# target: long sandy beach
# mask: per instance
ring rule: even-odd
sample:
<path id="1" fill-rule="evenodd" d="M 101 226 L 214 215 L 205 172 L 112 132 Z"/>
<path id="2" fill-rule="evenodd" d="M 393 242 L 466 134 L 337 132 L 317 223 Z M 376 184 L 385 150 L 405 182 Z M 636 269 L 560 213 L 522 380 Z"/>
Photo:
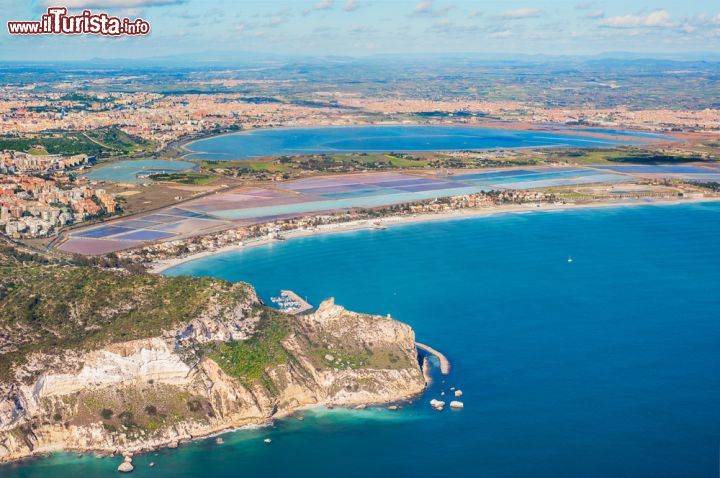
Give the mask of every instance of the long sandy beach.
<path id="1" fill-rule="evenodd" d="M 422 222 L 472 218 L 502 214 L 547 211 L 640 206 L 647 205 L 669 205 L 720 201 L 720 198 L 701 198 L 669 200 L 635 201 L 630 200 L 611 202 L 575 204 L 557 204 L 531 203 L 519 205 L 504 205 L 491 207 L 460 209 L 437 213 L 396 216 L 390 216 L 322 225 L 311 229 L 294 229 L 281 232 L 284 240 L 326 234 L 340 233 L 360 230 L 379 229 L 406 224 Z M 268 236 L 262 236 L 237 243 L 184 256 L 171 258 L 153 263 L 149 269 L 150 272 L 160 274 L 181 264 L 218 254 L 260 246 L 283 241 L 274 237 Z"/>

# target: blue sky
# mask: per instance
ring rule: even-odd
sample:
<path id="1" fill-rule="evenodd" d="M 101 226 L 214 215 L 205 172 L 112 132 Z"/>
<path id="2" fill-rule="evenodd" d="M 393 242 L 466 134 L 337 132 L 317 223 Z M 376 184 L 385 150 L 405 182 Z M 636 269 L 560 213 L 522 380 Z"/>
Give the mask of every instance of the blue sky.
<path id="1" fill-rule="evenodd" d="M 84 59 L 93 57 L 124 58 L 147 57 L 216 50 L 306 54 L 368 55 L 382 53 L 435 53 L 452 52 L 590 54 L 611 51 L 625 51 L 649 53 L 670 52 L 717 51 L 720 46 L 720 2 L 713 0 L 612 0 L 606 1 L 560 0 L 525 1 L 503 0 L 270 0 L 257 1 L 206 0 L 0 0 L 3 32 L 0 36 L 0 60 Z M 142 17 L 151 23 L 152 33 L 148 38 L 49 37 L 11 37 L 4 25 L 7 20 L 35 20 L 49 4 L 109 12 L 119 16 Z"/>

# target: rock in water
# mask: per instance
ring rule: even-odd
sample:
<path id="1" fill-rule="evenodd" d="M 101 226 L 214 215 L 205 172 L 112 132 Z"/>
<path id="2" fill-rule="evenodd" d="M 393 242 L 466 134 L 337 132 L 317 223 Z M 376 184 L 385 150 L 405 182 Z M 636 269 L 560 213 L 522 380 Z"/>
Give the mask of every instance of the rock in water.
<path id="1" fill-rule="evenodd" d="M 450 407 L 452 408 L 459 409 L 464 408 L 464 406 L 463 402 L 457 401 L 451 401 L 450 403 Z"/>
<path id="2" fill-rule="evenodd" d="M 117 453 L 163 446 L 169 441 L 168 448 L 176 448 L 183 440 L 233 426 L 235 415 L 250 418 L 249 423 L 264 423 L 278 416 L 284 416 L 309 401 L 334 404 L 327 407 L 354 406 L 360 403 L 392 403 L 422 392 L 427 384 L 418 363 L 414 332 L 407 325 L 380 317 L 348 311 L 329 300 L 299 321 L 288 321 L 283 346 L 289 354 L 285 362 L 267 366 L 266 373 L 284 400 L 276 407 L 276 393 L 248 387 L 225 373 L 216 360 L 194 353 L 205 343 L 248 339 L 257 336 L 256 324 L 266 311 L 253 290 L 243 284 L 225 285 L 213 282 L 206 289 L 197 284 L 203 295 L 189 297 L 194 301 L 201 297 L 215 297 L 192 317 L 157 336 L 113 343 L 91 350 L 67 350 L 49 358 L 42 354 L 30 354 L 27 364 L 13 367 L 6 376 L 38 377 L 35 382 L 26 386 L 0 378 L 0 461 L 30 456 L 37 448 L 104 449 L 110 446 Z M 40 425 L 31 441 L 15 439 L 23 423 L 42 423 L 41 417 L 53 415 L 56 400 L 100 387 L 115 388 L 120 401 L 116 409 L 149 408 L 149 402 L 128 403 L 129 397 L 144 397 L 143 390 L 151 380 L 171 387 L 168 400 L 180 400 L 188 394 L 195 396 L 183 413 L 157 430 L 157 437 L 129 434 L 121 439 L 105 428 L 87 424 L 60 432 L 55 424 Z M 397 356 L 398 360 L 385 368 L 367 368 L 359 363 L 340 370 L 340 364 L 348 365 L 348 358 L 332 353 L 333 367 L 310 367 L 316 353 L 312 343 L 323 343 L 332 351 L 346 347 Z M 218 404 L 206 421 L 194 417 L 210 403 Z M 309 375 L 292 365 L 296 360 L 309 366 Z M 57 267 L 37 265 L 54 278 Z M 205 385 L 198 387 L 193 372 L 195 366 Z M 153 297 L 139 290 L 132 290 L 141 296 L 143 303 Z M 115 272 L 102 272 L 103 281 L 113 279 Z M 115 304 L 120 309 L 137 303 L 131 301 Z M 159 286 L 166 294 L 178 285 Z M 68 310 L 75 310 L 74 299 L 68 298 Z M 68 416 L 63 415 L 63 422 L 75 419 L 68 409 Z M 117 287 L 128 281 L 118 276 Z M 6 260 L 0 250 L 0 265 Z M 154 284 L 152 274 L 145 278 Z"/>
<path id="3" fill-rule="evenodd" d="M 215 442 L 218 444 L 222 444 L 224 443 L 224 439 L 221 437 L 217 437 L 219 438 L 216 438 Z"/>
<path id="4" fill-rule="evenodd" d="M 266 438 L 265 440 L 264 438 L 264 442 L 270 444 L 268 443 L 272 443 L 272 440 L 270 438 Z"/>
<path id="5" fill-rule="evenodd" d="M 122 462 L 118 468 L 118 472 L 128 473 L 132 472 L 134 470 L 134 466 L 129 462 L 127 461 Z"/>
<path id="6" fill-rule="evenodd" d="M 456 390 L 454 394 L 456 398 L 457 397 L 461 397 L 463 394 L 462 390 Z"/>
<path id="7" fill-rule="evenodd" d="M 388 407 L 388 410 L 392 410 L 393 411 L 398 410 L 399 407 L 395 405 L 392 405 Z"/>

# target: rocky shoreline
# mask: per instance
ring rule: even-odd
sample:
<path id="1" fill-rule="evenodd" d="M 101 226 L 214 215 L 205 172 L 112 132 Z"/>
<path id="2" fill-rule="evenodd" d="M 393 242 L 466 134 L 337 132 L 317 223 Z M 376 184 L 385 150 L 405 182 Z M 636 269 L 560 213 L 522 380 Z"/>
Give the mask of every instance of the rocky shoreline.
<path id="1" fill-rule="evenodd" d="M 252 341 L 259 328 L 257 297 L 253 295 L 249 302 L 236 306 L 234 314 L 206 314 L 177 329 L 168 331 L 158 337 L 113 344 L 88 352 L 69 351 L 61 356 L 50 357 L 39 354 L 15 372 L 15 381 L 0 384 L 0 462 L 10 462 L 62 450 L 73 452 L 123 455 L 146 452 L 252 425 L 264 425 L 308 407 L 362 406 L 409 400 L 421 394 L 428 384 L 419 363 L 413 331 L 410 327 L 387 317 L 370 316 L 347 311 L 330 300 L 323 302 L 314 313 L 293 318 L 277 352 L 283 357 L 264 368 L 258 380 L 234 373 L 233 362 L 226 362 L 223 357 L 233 352 L 227 350 L 208 356 L 198 352 L 208 343 Z"/>

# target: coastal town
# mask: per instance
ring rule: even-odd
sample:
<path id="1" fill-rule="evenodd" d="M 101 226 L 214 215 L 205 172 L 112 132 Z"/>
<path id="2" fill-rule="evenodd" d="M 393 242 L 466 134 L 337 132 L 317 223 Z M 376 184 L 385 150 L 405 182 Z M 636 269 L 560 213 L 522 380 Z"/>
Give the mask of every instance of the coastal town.
<path id="1" fill-rule="evenodd" d="M 414 69 L 399 72 L 395 90 L 389 90 L 383 78 L 391 72 L 373 71 L 377 79 L 348 84 L 319 81 L 314 88 L 293 79 L 293 70 L 280 64 L 265 67 L 274 78 L 255 70 L 227 69 L 180 73 L 170 85 L 158 85 L 156 77 L 141 70 L 109 75 L 98 69 L 75 79 L 70 71 L 39 80 L 24 74 L 0 86 L 0 193 L 0 229 L 14 239 L 56 237 L 71 226 L 114 218 L 127 201 L 130 213 L 157 203 L 153 191 L 163 187 L 153 176 L 171 181 L 223 186 L 225 181 L 280 181 L 317 174 L 329 174 L 412 168 L 426 169 L 578 164 L 619 159 L 624 155 L 644 162 L 656 158 L 686 162 L 717 160 L 716 136 L 720 128 L 720 112 L 706 96 L 677 95 L 669 105 L 647 96 L 631 65 L 625 65 L 612 74 L 588 62 L 562 78 L 566 88 L 585 93 L 558 101 L 551 77 L 531 64 L 518 64 L 517 69 L 535 74 L 520 97 L 509 98 L 503 92 L 513 89 L 513 69 L 495 71 L 494 95 L 448 93 L 465 88 L 469 79 L 443 64 L 443 88 L 434 76 Z M 138 176 L 149 188 L 128 187 L 123 183 L 87 179 L 86 173 L 118 160 L 148 159 L 163 160 L 188 156 L 189 141 L 222 133 L 281 127 L 313 127 L 352 125 L 428 125 L 568 132 L 572 134 L 613 135 L 622 130 L 675 135 L 676 141 L 656 145 L 652 148 L 611 148 L 597 152 L 529 149 L 454 150 L 431 153 L 281 155 L 257 158 L 251 162 L 191 159 L 196 170 L 178 175 L 161 167 Z M 675 91 L 680 73 L 668 76 L 658 69 L 655 88 L 659 91 Z M 687 78 L 699 85 L 707 85 L 712 71 L 702 64 L 693 67 L 703 73 Z M 180 193 L 167 189 L 163 202 L 181 201 L 198 193 L 189 189 Z M 370 66 L 348 60 L 348 68 L 365 72 Z M 411 74 L 423 77 L 422 88 L 412 88 Z M 479 84 L 484 84 L 483 68 L 472 74 Z M 605 77 L 605 81 L 587 82 L 587 78 Z M 627 106 L 634 100 L 643 106 Z"/>
<path id="2" fill-rule="evenodd" d="M 103 189 L 95 187 L 86 180 L 77 177 L 77 169 L 94 163 L 96 158 L 81 154 L 67 157 L 55 154 L 29 153 L 5 150 L 0 152 L 0 227 L 5 234 L 14 239 L 47 237 L 65 226 L 79 223 L 104 216 L 111 216 L 117 212 L 119 206 L 114 196 Z"/>
<path id="3" fill-rule="evenodd" d="M 283 101 L 271 97 L 259 102 L 255 96 L 228 93 L 169 95 L 150 93 L 108 93 L 103 90 L 104 83 L 90 83 L 84 95 L 71 95 L 62 91 L 62 85 L 56 85 L 61 91 L 49 93 L 38 91 L 44 85 L 32 84 L 17 87 L 7 86 L 0 88 L 0 124 L 4 136 L 17 138 L 34 137 L 48 131 L 80 131 L 111 127 L 117 127 L 129 134 L 154 142 L 162 148 L 182 138 L 221 131 L 283 126 L 329 126 L 388 123 L 455 124 L 482 125 L 491 120 L 506 122 L 544 123 L 554 125 L 592 125 L 609 128 L 638 128 L 655 132 L 682 131 L 708 132 L 720 130 L 720 109 L 704 108 L 696 110 L 648 109 L 641 110 L 619 106 L 611 108 L 561 108 L 531 102 L 454 99 L 375 98 L 359 97 L 354 93 L 319 94 L 313 100 Z M 245 86 L 264 86 L 255 82 L 249 82 Z M 114 82 L 122 83 L 122 78 L 113 78 Z"/>

